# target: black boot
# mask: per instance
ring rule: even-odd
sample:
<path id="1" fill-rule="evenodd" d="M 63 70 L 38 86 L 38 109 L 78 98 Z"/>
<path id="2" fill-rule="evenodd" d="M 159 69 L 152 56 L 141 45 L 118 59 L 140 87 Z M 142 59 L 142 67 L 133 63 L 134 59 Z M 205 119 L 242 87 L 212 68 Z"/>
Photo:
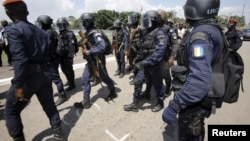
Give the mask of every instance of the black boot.
<path id="1" fill-rule="evenodd" d="M 65 138 L 61 128 L 60 126 L 59 128 L 53 129 L 54 139 L 56 141 L 67 141 L 67 139 Z"/>
<path id="2" fill-rule="evenodd" d="M 88 95 L 84 95 L 84 98 L 82 102 L 78 102 L 74 103 L 74 107 L 77 108 L 84 109 L 82 108 L 86 109 L 89 109 L 91 105 L 90 100 L 90 96 Z"/>
<path id="3" fill-rule="evenodd" d="M 105 99 L 104 97 L 105 102 L 106 100 L 107 102 L 112 100 L 117 97 L 117 92 L 116 94 L 115 89 L 112 90 L 111 89 L 109 94 Z"/>
<path id="4" fill-rule="evenodd" d="M 164 108 L 164 104 L 163 100 L 158 99 L 157 102 L 157 104 L 150 110 L 153 112 L 157 112 L 163 109 Z"/>
<path id="5" fill-rule="evenodd" d="M 139 100 L 136 98 L 134 98 L 132 103 L 128 105 L 125 105 L 123 106 L 125 111 L 129 111 L 138 112 L 138 106 Z"/>
<path id="6" fill-rule="evenodd" d="M 25 141 L 25 138 L 23 134 L 22 136 L 14 138 L 13 137 L 13 141 Z"/>
<path id="7" fill-rule="evenodd" d="M 65 102 L 66 101 L 67 101 L 66 93 L 64 92 L 60 92 L 59 96 L 58 94 L 59 97 L 57 101 L 55 103 L 56 106 L 58 106 Z"/>
<path id="8" fill-rule="evenodd" d="M 132 71 L 132 66 L 130 65 L 126 68 L 126 72 L 128 72 Z"/>
<path id="9" fill-rule="evenodd" d="M 125 74 L 126 73 L 122 72 L 119 74 L 119 78 L 123 78 Z"/>

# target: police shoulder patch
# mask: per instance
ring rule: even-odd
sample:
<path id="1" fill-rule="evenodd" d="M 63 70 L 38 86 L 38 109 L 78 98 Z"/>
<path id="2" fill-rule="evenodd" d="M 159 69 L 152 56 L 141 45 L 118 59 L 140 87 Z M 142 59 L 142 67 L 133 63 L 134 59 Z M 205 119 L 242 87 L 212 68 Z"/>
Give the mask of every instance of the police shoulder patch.
<path id="1" fill-rule="evenodd" d="M 194 45 L 192 49 L 193 49 L 192 53 L 193 51 L 193 55 L 191 55 L 195 58 L 203 58 L 205 54 L 204 51 L 204 47 L 201 45 Z"/>
<path id="2" fill-rule="evenodd" d="M 205 40 L 203 41 L 207 40 L 207 34 L 204 32 L 196 32 L 191 36 L 190 40 L 190 44 L 191 43 L 196 40 Z"/>
<path id="3" fill-rule="evenodd" d="M 96 33 L 95 35 L 95 39 L 96 38 L 98 42 L 102 41 L 101 35 L 102 37 L 101 33 Z"/>
<path id="4" fill-rule="evenodd" d="M 165 44 L 165 40 L 164 39 L 165 35 L 158 35 L 157 38 L 159 41 L 159 45 L 164 45 Z"/>

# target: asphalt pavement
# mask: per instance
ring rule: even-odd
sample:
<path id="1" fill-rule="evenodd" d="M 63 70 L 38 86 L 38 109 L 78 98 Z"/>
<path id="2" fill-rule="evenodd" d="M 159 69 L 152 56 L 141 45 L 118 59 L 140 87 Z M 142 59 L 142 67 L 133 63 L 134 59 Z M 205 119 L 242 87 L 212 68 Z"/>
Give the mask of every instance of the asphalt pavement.
<path id="1" fill-rule="evenodd" d="M 153 95 L 151 101 L 142 101 L 140 104 L 140 108 L 139 112 L 127 112 L 123 110 L 123 105 L 132 103 L 133 86 L 129 85 L 129 78 L 130 74 L 125 75 L 123 78 L 119 78 L 114 75 L 116 68 L 116 63 L 113 55 L 107 56 L 107 66 L 109 75 L 116 83 L 115 87 L 118 94 L 117 98 L 107 103 L 103 99 L 109 92 L 105 84 L 92 87 L 91 94 L 91 98 L 92 106 L 88 109 L 80 110 L 73 107 L 74 102 L 78 102 L 83 100 L 83 94 L 80 80 L 84 68 L 85 62 L 79 52 L 75 58 L 74 63 L 76 88 L 73 90 L 68 92 L 71 96 L 71 98 L 63 104 L 58 107 L 62 121 L 62 127 L 69 141 L 177 141 L 176 135 L 177 136 L 176 130 L 168 126 L 162 121 L 161 117 L 163 110 L 156 113 L 151 112 L 151 107 L 155 102 Z M 238 102 L 233 104 L 224 103 L 221 109 L 217 109 L 216 114 L 205 120 L 207 126 L 212 124 L 219 125 L 237 124 L 242 125 L 250 125 L 250 107 L 249 103 L 250 99 L 248 82 L 250 82 L 250 54 L 250 42 L 244 42 L 242 47 L 239 51 L 244 60 L 245 66 L 245 72 L 243 81 L 244 87 L 244 93 L 240 91 L 240 96 Z M 52 132 L 50 128 L 49 122 L 35 95 L 32 98 L 30 103 L 21 114 L 24 127 L 24 131 L 27 141 L 47 141 L 52 140 Z M 5 64 L 0 69 L 0 110 L 0 140 L 5 141 L 11 141 L 11 139 L 6 128 L 3 114 L 5 99 L 5 94 L 10 86 L 10 81 L 13 76 L 13 72 L 12 67 Z M 173 94 L 164 101 L 166 107 L 169 101 L 173 96 Z M 63 82 L 67 82 L 65 76 L 61 73 L 60 74 Z M 54 84 L 53 83 L 54 93 L 57 92 Z M 205 141 L 207 141 L 207 132 L 206 137 Z"/>

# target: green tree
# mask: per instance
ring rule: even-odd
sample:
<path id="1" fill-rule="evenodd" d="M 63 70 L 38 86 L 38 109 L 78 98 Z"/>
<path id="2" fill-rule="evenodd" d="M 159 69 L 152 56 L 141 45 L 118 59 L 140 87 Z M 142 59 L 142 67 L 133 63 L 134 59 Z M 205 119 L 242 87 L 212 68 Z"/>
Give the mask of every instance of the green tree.
<path id="1" fill-rule="evenodd" d="M 95 21 L 95 25 L 97 28 L 106 29 L 110 29 L 113 25 L 113 16 L 114 18 L 117 14 L 116 12 L 109 10 L 99 10 L 96 14 Z"/>

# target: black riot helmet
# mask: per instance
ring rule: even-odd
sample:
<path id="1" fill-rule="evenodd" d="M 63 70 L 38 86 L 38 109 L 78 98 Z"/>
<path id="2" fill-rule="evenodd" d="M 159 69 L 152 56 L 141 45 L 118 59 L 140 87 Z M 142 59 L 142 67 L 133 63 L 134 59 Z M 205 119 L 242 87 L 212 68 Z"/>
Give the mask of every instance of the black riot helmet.
<path id="1" fill-rule="evenodd" d="M 83 13 L 80 17 L 81 26 L 82 26 L 86 29 L 88 29 L 94 26 L 95 16 L 95 14 L 93 13 Z"/>
<path id="2" fill-rule="evenodd" d="M 118 29 L 120 29 L 122 26 L 122 22 L 118 19 L 117 19 L 113 22 L 113 26 Z"/>
<path id="3" fill-rule="evenodd" d="M 66 18 L 62 17 L 62 18 L 57 19 L 56 26 L 58 27 L 59 31 L 67 30 L 67 29 L 69 25 L 68 20 L 67 22 Z"/>
<path id="4" fill-rule="evenodd" d="M 128 24 L 133 27 L 137 27 L 139 25 L 140 15 L 140 14 L 136 12 L 132 12 L 134 13 L 130 13 L 132 14 L 128 16 Z"/>
<path id="5" fill-rule="evenodd" d="M 213 18 L 218 15 L 219 10 L 220 6 L 220 0 L 187 0 L 183 8 L 184 10 L 184 14 L 187 20 L 201 20 L 211 18 Z"/>
<path id="6" fill-rule="evenodd" d="M 42 28 L 42 29 L 46 29 L 45 30 L 50 28 L 52 23 L 53 23 L 53 20 L 50 16 L 46 15 L 41 15 L 37 18 L 37 22 L 38 26 Z"/>
<path id="7" fill-rule="evenodd" d="M 151 11 L 148 11 L 144 14 L 142 22 L 143 27 L 150 30 L 151 29 L 157 28 L 156 27 L 160 24 L 162 20 L 161 21 L 161 16 L 158 12 L 154 10 L 149 10 Z"/>

